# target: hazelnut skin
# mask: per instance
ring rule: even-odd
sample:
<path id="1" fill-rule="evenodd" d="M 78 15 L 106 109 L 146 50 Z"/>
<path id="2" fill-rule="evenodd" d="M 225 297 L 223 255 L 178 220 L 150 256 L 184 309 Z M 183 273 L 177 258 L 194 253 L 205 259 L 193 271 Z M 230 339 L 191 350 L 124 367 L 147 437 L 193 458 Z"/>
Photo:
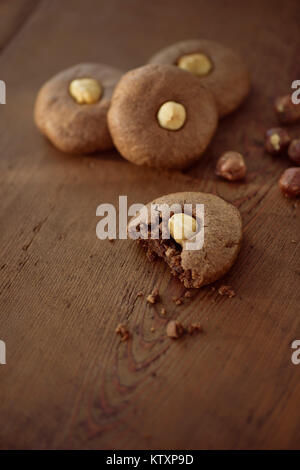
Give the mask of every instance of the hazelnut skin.
<path id="1" fill-rule="evenodd" d="M 279 127 L 270 129 L 266 132 L 265 139 L 265 148 L 268 153 L 272 155 L 277 155 L 281 154 L 286 150 L 290 143 L 291 139 L 288 133 L 285 129 Z"/>
<path id="2" fill-rule="evenodd" d="M 296 197 L 300 196 L 300 168 L 298 167 L 291 167 L 284 171 L 279 181 L 279 186 L 283 194 L 287 197 Z"/>
<path id="3" fill-rule="evenodd" d="M 290 95 L 279 96 L 275 101 L 274 106 L 275 111 L 280 122 L 284 124 L 291 124 L 299 120 L 300 120 L 300 104 L 294 104 L 291 99 Z"/>
<path id="4" fill-rule="evenodd" d="M 288 155 L 291 161 L 296 164 L 299 165 L 300 165 L 300 139 L 294 139 L 290 144 L 288 150 Z"/>
<path id="5" fill-rule="evenodd" d="M 235 181 L 240 180 L 244 178 L 247 170 L 243 156 L 239 152 L 233 151 L 228 151 L 221 156 L 217 162 L 216 170 L 216 174 L 230 181 Z"/>

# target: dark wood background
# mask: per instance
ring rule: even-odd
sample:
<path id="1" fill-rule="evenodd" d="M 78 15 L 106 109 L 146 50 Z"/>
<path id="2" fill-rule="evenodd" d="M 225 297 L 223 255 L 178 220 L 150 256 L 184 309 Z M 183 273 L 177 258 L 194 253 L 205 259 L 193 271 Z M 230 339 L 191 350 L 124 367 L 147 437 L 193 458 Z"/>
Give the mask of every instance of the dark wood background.
<path id="1" fill-rule="evenodd" d="M 0 257 L 0 337 L 7 344 L 7 365 L 0 367 L 0 448 L 210 449 L 299 448 L 300 367 L 291 363 L 291 341 L 300 338 L 300 239 L 299 206 L 281 196 L 277 184 L 278 177 L 288 165 L 287 159 L 267 156 L 262 147 L 264 130 L 276 124 L 271 102 L 279 94 L 289 91 L 292 80 L 300 78 L 300 8 L 298 0 L 213 1 L 69 0 L 0 0 L 0 78 L 7 82 L 7 105 L 0 105 L 0 198 L 1 202 Z M 241 110 L 221 122 L 215 139 L 204 157 L 185 174 L 169 174 L 136 167 L 112 152 L 92 157 L 74 157 L 61 154 L 39 135 L 33 124 L 32 115 L 35 96 L 43 82 L 60 70 L 82 61 L 101 61 L 126 70 L 141 65 L 160 48 L 173 42 L 192 37 L 204 37 L 222 42 L 240 53 L 250 68 L 253 86 L 251 96 Z M 128 194 L 129 203 L 146 202 L 165 193 L 190 189 L 212 192 L 234 203 L 242 213 L 245 234 L 243 247 L 237 263 L 222 282 L 232 285 L 238 294 L 232 299 L 222 297 L 208 287 L 202 289 L 181 306 L 175 306 L 171 298 L 184 292 L 163 263 L 149 264 L 140 248 L 130 241 L 104 242 L 96 238 L 96 207 L 103 202 L 117 203 L 119 194 Z M 233 148 L 244 153 L 249 170 L 246 182 L 229 184 L 214 177 L 214 164 L 220 152 Z M 163 304 L 168 313 L 167 318 L 176 318 L 184 322 L 201 321 L 206 333 L 174 342 L 165 337 L 166 319 L 159 314 Z M 139 291 L 148 292 L 159 286 L 163 302 L 151 308 L 135 295 Z M 127 344 L 121 344 L 113 331 L 119 322 L 126 322 L 133 336 Z M 300 134 L 300 126 L 291 128 L 292 135 Z"/>

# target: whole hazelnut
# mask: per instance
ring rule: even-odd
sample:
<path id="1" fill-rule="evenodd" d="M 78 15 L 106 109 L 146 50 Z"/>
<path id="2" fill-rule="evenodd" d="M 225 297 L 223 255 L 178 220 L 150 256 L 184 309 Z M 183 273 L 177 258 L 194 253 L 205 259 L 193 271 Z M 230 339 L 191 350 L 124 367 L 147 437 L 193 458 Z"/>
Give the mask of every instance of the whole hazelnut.
<path id="1" fill-rule="evenodd" d="M 183 56 L 179 59 L 177 64 L 179 68 L 186 70 L 198 76 L 205 76 L 211 71 L 212 67 L 212 63 L 208 57 L 204 54 L 200 53 L 195 53 L 193 54 L 188 54 Z"/>
<path id="2" fill-rule="evenodd" d="M 299 120 L 300 120 L 300 104 L 294 104 L 291 99 L 291 95 L 286 95 L 276 98 L 274 105 L 275 111 L 280 122 L 284 124 L 291 124 Z"/>
<path id="3" fill-rule="evenodd" d="M 177 130 L 181 128 L 184 124 L 186 120 L 186 112 L 185 108 L 182 104 L 172 101 L 166 101 L 160 108 L 157 114 L 157 118 L 160 125 L 162 127 L 169 130 Z"/>
<path id="4" fill-rule="evenodd" d="M 221 156 L 217 162 L 216 170 L 216 174 L 230 181 L 235 181 L 240 180 L 244 178 L 246 174 L 246 167 L 245 162 L 243 156 L 239 153 L 235 151 L 227 151 Z"/>
<path id="5" fill-rule="evenodd" d="M 168 226 L 170 234 L 175 241 L 182 246 L 184 241 L 191 239 L 196 233 L 197 229 L 197 223 L 195 218 L 189 215 L 182 213 L 176 213 L 170 218 L 168 222 Z"/>
<path id="6" fill-rule="evenodd" d="M 300 196 L 300 168 L 298 167 L 292 167 L 286 170 L 285 170 L 281 177 L 279 181 L 279 186 L 284 195 L 288 197 L 296 197 Z"/>
<path id="7" fill-rule="evenodd" d="M 265 139 L 265 148 L 268 153 L 272 155 L 278 155 L 285 151 L 290 143 L 291 139 L 288 133 L 285 129 L 279 127 L 270 129 L 266 132 Z"/>
<path id="8" fill-rule="evenodd" d="M 290 144 L 288 150 L 288 155 L 291 160 L 298 165 L 300 165 L 300 139 L 294 139 Z"/>
<path id="9" fill-rule="evenodd" d="M 93 104 L 99 101 L 102 94 L 102 89 L 100 83 L 96 79 L 88 78 L 81 78 L 79 79 L 75 79 L 71 82 L 69 87 L 69 91 L 71 95 L 75 100 L 79 104 Z"/>

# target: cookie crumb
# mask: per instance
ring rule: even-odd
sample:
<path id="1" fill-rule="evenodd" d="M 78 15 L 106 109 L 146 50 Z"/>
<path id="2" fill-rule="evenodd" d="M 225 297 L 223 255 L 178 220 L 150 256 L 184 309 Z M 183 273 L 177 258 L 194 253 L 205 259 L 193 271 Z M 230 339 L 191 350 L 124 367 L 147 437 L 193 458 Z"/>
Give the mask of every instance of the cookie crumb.
<path id="1" fill-rule="evenodd" d="M 191 335 L 196 332 L 203 332 L 203 328 L 201 324 L 199 323 L 191 323 L 187 328 L 187 333 Z"/>
<path id="2" fill-rule="evenodd" d="M 171 257 L 173 254 L 174 256 L 175 250 L 170 247 L 166 250 L 165 254 L 167 257 Z"/>
<path id="3" fill-rule="evenodd" d="M 155 327 L 151 327 L 150 331 L 153 332 L 155 332 Z"/>
<path id="4" fill-rule="evenodd" d="M 141 291 L 139 291 L 136 296 L 138 298 L 139 297 L 143 297 L 144 295 L 145 294 Z"/>
<path id="5" fill-rule="evenodd" d="M 171 338 L 176 339 L 180 338 L 184 334 L 185 330 L 183 326 L 180 322 L 172 320 L 167 324 L 166 331 L 167 336 Z"/>
<path id="6" fill-rule="evenodd" d="M 161 311 L 161 315 L 166 315 L 167 313 L 165 308 L 162 308 Z"/>
<path id="7" fill-rule="evenodd" d="M 116 240 L 112 238 L 108 238 L 108 240 L 110 243 L 114 243 L 115 241 Z"/>
<path id="8" fill-rule="evenodd" d="M 115 332 L 117 334 L 121 336 L 120 341 L 123 342 L 127 341 L 130 337 L 130 333 L 125 325 L 121 324 L 119 324 L 116 329 Z"/>
<path id="9" fill-rule="evenodd" d="M 231 298 L 235 296 L 236 296 L 236 294 L 232 287 L 227 285 L 223 285 L 218 289 L 218 293 L 223 296 L 228 296 L 226 297 Z"/>
<path id="10" fill-rule="evenodd" d="M 181 305 L 183 302 L 182 298 L 174 297 L 172 299 L 175 304 L 177 305 Z"/>
<path id="11" fill-rule="evenodd" d="M 192 296 L 192 295 L 191 291 L 186 291 L 184 295 L 185 298 L 191 298 Z"/>
<path id="12" fill-rule="evenodd" d="M 153 304 L 157 303 L 159 300 L 159 292 L 157 288 L 154 288 L 152 292 L 152 293 L 147 296 L 147 302 Z"/>
<path id="13" fill-rule="evenodd" d="M 146 255 L 148 259 L 150 262 L 154 262 L 157 258 L 157 254 L 153 252 L 149 249 L 148 248 Z"/>

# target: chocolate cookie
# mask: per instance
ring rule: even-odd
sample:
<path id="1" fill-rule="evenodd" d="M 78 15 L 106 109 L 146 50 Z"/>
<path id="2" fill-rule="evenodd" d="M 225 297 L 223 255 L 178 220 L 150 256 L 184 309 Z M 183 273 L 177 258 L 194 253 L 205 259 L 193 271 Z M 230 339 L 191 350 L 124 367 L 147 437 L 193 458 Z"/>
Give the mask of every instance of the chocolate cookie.
<path id="1" fill-rule="evenodd" d="M 62 72 L 47 81 L 38 93 L 34 114 L 36 124 L 40 131 L 60 150 L 67 153 L 89 153 L 106 150 L 113 147 L 107 124 L 107 113 L 110 103 L 112 92 L 122 73 L 118 70 L 107 65 L 86 63 L 77 65 Z"/>
<path id="2" fill-rule="evenodd" d="M 111 106 L 108 113 L 108 124 L 115 145 L 124 158 L 136 164 L 162 168 L 174 168 L 181 169 L 190 165 L 201 156 L 207 147 L 216 129 L 218 117 L 214 99 L 211 93 L 200 84 L 198 79 L 189 73 L 169 65 L 146 65 L 125 74 L 116 87 L 112 97 Z"/>
<path id="3" fill-rule="evenodd" d="M 177 43 L 165 48 L 152 57 L 149 62 L 153 64 L 172 64 L 189 71 L 200 79 L 201 83 L 209 89 L 215 97 L 220 117 L 223 117 L 236 109 L 244 100 L 247 96 L 250 90 L 250 82 L 248 72 L 246 67 L 242 60 L 229 49 L 218 43 L 212 41 L 200 39 L 194 39 Z"/>
<path id="4" fill-rule="evenodd" d="M 147 249 L 148 257 L 153 260 L 158 256 L 163 259 L 169 266 L 173 275 L 178 277 L 187 288 L 197 288 L 211 283 L 222 277 L 231 267 L 235 261 L 239 252 L 242 239 L 242 223 L 240 214 L 237 208 L 220 198 L 211 194 L 206 194 L 198 192 L 183 192 L 163 196 L 146 205 L 146 209 L 130 220 L 128 227 L 128 233 L 130 238 L 139 240 Z M 196 249 L 192 249 L 189 243 L 195 241 L 195 230 L 204 236 L 202 246 Z M 152 232 L 150 237 L 151 206 L 154 214 L 158 213 L 157 220 L 151 224 Z M 159 206 L 165 204 L 169 206 L 176 205 L 172 207 L 168 215 Z M 196 204 L 204 205 L 203 214 L 196 212 Z M 166 238 L 163 234 L 167 225 L 169 229 L 170 237 Z M 183 206 L 190 203 L 191 208 Z"/>

